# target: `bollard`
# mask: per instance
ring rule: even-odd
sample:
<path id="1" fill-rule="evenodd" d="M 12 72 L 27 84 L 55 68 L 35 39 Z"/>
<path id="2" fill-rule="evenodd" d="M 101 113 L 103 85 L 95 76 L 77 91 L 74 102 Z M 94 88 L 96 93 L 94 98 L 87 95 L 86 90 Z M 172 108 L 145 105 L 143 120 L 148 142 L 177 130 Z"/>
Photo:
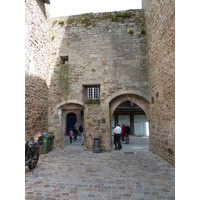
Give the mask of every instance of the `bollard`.
<path id="1" fill-rule="evenodd" d="M 94 146 L 93 153 L 100 153 L 100 137 L 96 136 L 94 138 Z"/>

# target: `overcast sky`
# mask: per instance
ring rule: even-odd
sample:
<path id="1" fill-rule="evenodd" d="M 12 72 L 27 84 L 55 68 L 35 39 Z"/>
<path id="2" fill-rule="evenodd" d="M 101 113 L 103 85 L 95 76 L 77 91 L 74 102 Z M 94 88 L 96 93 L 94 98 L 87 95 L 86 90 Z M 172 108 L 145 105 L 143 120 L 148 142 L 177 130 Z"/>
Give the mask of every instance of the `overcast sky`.
<path id="1" fill-rule="evenodd" d="M 72 1 L 64 0 L 50 0 L 50 6 L 49 4 L 51 16 L 52 17 L 67 16 L 79 14 L 94 12 L 93 13 L 103 12 L 116 11 L 132 9 L 141 9 L 142 5 L 141 0 L 70 0 Z"/>

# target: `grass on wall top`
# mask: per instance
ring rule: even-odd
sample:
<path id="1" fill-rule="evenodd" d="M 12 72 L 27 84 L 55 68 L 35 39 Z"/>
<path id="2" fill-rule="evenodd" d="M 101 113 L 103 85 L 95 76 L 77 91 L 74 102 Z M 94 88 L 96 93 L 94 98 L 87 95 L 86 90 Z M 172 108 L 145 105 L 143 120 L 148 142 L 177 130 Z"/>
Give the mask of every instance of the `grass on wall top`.
<path id="1" fill-rule="evenodd" d="M 89 13 L 78 15 L 71 16 L 67 17 L 62 17 L 53 21 L 53 26 L 57 23 L 61 25 L 62 26 L 65 24 L 80 23 L 85 24 L 86 27 L 92 25 L 92 22 L 97 20 L 109 20 L 112 22 L 120 22 L 124 23 L 126 19 L 136 16 L 136 14 L 138 10 L 128 10 L 124 11 L 107 12 L 101 13 Z"/>

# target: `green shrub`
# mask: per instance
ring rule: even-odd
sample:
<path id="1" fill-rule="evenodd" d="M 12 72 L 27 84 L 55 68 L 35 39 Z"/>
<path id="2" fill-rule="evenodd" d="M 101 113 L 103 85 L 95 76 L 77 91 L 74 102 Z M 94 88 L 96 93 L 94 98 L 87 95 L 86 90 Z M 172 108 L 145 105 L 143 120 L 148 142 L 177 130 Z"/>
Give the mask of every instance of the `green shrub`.
<path id="1" fill-rule="evenodd" d="M 141 34 L 142 34 L 146 35 L 146 31 L 147 30 L 143 29 L 141 30 Z"/>
<path id="2" fill-rule="evenodd" d="M 53 22 L 52 28 L 53 26 L 54 28 L 54 25 L 58 22 L 56 18 Z"/>
<path id="3" fill-rule="evenodd" d="M 51 41 L 53 41 L 55 37 L 54 33 L 52 33 L 52 36 Z"/>
<path id="4" fill-rule="evenodd" d="M 60 19 L 59 23 L 60 25 L 64 25 L 64 22 L 66 22 L 62 19 Z"/>
<path id="5" fill-rule="evenodd" d="M 135 33 L 134 32 L 133 28 L 129 28 L 128 31 L 131 35 Z"/>
<path id="6" fill-rule="evenodd" d="M 87 99 L 86 101 L 85 99 L 85 104 L 100 104 L 100 100 L 98 99 Z"/>

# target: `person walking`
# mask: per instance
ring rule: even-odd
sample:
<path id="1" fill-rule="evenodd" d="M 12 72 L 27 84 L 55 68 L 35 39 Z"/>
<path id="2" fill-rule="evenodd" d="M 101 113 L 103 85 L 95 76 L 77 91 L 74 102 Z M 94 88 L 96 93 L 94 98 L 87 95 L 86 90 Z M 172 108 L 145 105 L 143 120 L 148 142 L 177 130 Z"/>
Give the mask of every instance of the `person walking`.
<path id="1" fill-rule="evenodd" d="M 80 124 L 79 129 L 80 135 L 81 133 L 81 138 L 83 142 L 82 145 L 84 144 L 84 137 L 83 132 L 83 128 L 82 124 Z"/>
<path id="2" fill-rule="evenodd" d="M 129 144 L 129 140 L 130 128 L 126 122 L 125 126 L 124 131 L 126 139 L 126 144 Z"/>
<path id="3" fill-rule="evenodd" d="M 70 144 L 72 144 L 72 140 L 73 134 L 72 128 L 70 128 L 69 135 L 70 140 Z"/>
<path id="4" fill-rule="evenodd" d="M 77 123 L 75 123 L 73 131 L 74 135 L 73 140 L 76 141 L 77 139 L 77 133 L 78 135 L 77 131 L 78 133 L 77 128 Z"/>
<path id="5" fill-rule="evenodd" d="M 126 125 L 122 124 L 122 130 L 121 135 L 122 139 L 122 143 L 125 143 L 125 135 L 124 130 L 125 126 Z"/>
<path id="6" fill-rule="evenodd" d="M 121 134 L 122 130 L 118 123 L 117 124 L 114 130 L 114 140 L 115 150 L 118 150 L 116 149 L 120 150 L 122 147 L 120 141 Z"/>

